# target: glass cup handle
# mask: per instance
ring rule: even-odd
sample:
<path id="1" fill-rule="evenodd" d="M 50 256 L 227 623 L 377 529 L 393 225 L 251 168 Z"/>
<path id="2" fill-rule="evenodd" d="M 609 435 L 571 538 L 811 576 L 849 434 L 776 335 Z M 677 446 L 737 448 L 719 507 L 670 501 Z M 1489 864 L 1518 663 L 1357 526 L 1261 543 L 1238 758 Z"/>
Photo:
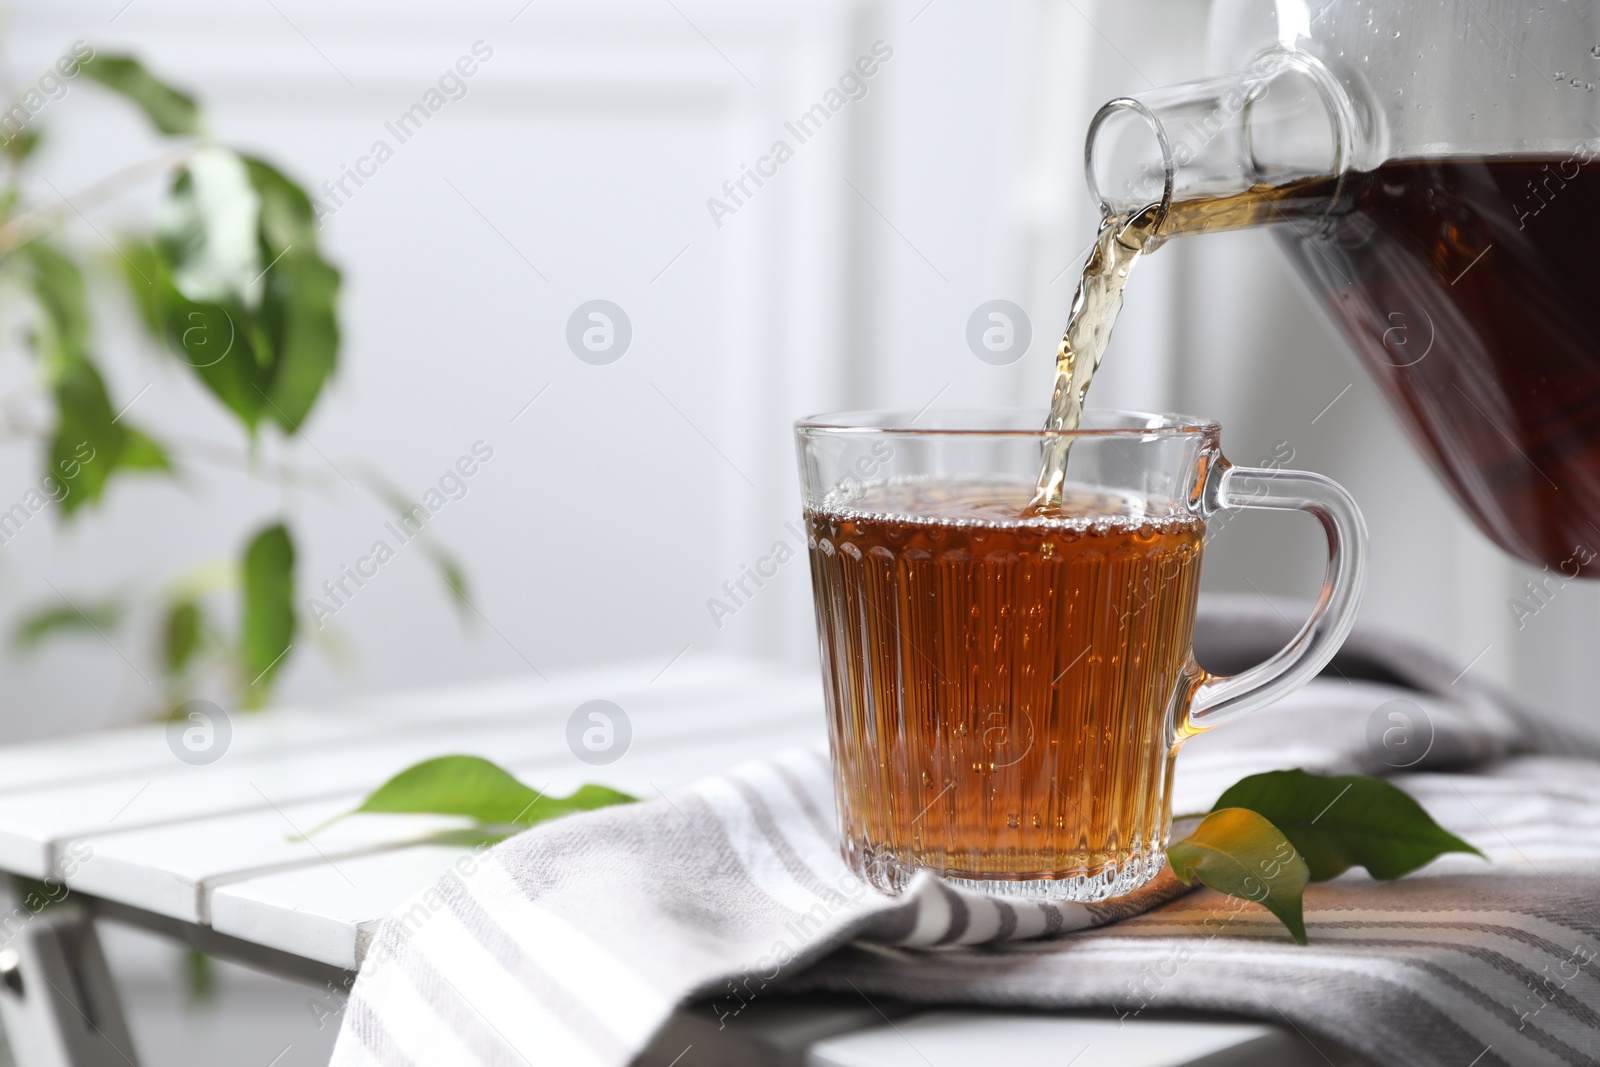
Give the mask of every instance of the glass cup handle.
<path id="1" fill-rule="evenodd" d="M 1316 473 L 1268 468 L 1236 467 L 1220 459 L 1206 485 L 1205 511 L 1208 516 L 1218 510 L 1240 508 L 1306 511 L 1319 520 L 1328 540 L 1328 562 L 1319 596 L 1310 617 L 1293 640 L 1267 661 L 1231 677 L 1205 674 L 1193 691 L 1183 725 L 1185 732 L 1203 730 L 1241 717 L 1294 691 L 1317 675 L 1334 656 L 1354 624 L 1364 582 L 1368 536 L 1364 520 L 1352 496 L 1335 481 Z"/>

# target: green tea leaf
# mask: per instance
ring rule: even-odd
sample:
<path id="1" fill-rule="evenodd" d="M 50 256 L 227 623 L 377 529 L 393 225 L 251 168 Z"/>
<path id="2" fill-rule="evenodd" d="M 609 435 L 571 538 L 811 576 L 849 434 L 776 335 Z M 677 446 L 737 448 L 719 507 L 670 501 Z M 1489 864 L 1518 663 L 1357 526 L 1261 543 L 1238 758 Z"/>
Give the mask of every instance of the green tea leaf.
<path id="1" fill-rule="evenodd" d="M 463 815 L 485 825 L 529 826 L 564 815 L 635 801 L 635 797 L 607 787 L 587 783 L 565 798 L 547 796 L 527 786 L 489 760 L 469 755 L 446 755 L 417 764 L 392 777 L 349 813 L 393 813 Z"/>
<path id="2" fill-rule="evenodd" d="M 149 72 L 137 59 L 127 56 L 97 54 L 80 63 L 80 71 L 91 79 L 121 95 L 139 107 L 159 132 L 169 135 L 198 135 L 201 131 L 199 108 L 193 97 L 162 82 Z"/>
<path id="3" fill-rule="evenodd" d="M 124 615 L 124 605 L 115 601 L 104 601 L 97 603 L 55 605 L 37 610 L 23 617 L 13 632 L 11 645 L 21 650 L 33 649 L 50 637 L 74 633 L 93 634 L 117 627 Z"/>
<path id="4" fill-rule="evenodd" d="M 286 527 L 280 523 L 267 527 L 256 534 L 245 551 L 242 569 L 242 617 L 239 654 L 250 694 L 258 700 L 270 685 L 272 677 L 282 668 L 295 633 L 296 622 L 293 605 L 293 586 L 294 548 Z"/>
<path id="5" fill-rule="evenodd" d="M 1196 879 L 1214 890 L 1264 905 L 1287 927 L 1297 944 L 1307 944 L 1302 909 L 1302 894 L 1310 876 L 1305 861 L 1297 854 L 1293 845 L 1272 823 L 1253 811 L 1237 807 L 1217 810 L 1208 815 L 1190 836 L 1167 847 L 1167 858 L 1176 876 L 1187 885 Z"/>
<path id="6" fill-rule="evenodd" d="M 1248 808 L 1275 824 L 1305 858 L 1312 881 L 1325 881 L 1358 864 L 1378 880 L 1391 880 L 1418 869 L 1446 852 L 1483 853 L 1438 825 L 1414 799 L 1389 782 L 1365 776 L 1321 776 L 1296 769 L 1264 773 L 1244 778 L 1219 797 L 1217 808 Z"/>

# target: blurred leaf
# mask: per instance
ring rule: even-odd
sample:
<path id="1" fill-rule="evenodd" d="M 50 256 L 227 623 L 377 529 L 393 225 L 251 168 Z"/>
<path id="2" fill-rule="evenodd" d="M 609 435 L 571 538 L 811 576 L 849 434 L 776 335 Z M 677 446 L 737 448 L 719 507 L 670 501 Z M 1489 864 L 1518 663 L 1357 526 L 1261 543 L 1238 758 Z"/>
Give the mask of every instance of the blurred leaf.
<path id="1" fill-rule="evenodd" d="M 46 477 L 60 482 L 64 495 L 57 497 L 68 517 L 86 504 L 99 500 L 111 475 L 118 470 L 171 470 L 171 464 L 164 450 L 146 435 L 116 420 L 104 383 L 94 365 L 84 358 L 68 363 L 56 379 L 53 392 L 57 410 L 57 421 L 50 439 Z"/>
<path id="2" fill-rule="evenodd" d="M 294 549 L 287 529 L 281 524 L 275 524 L 258 532 L 245 551 L 242 570 L 242 614 L 239 653 L 250 693 L 259 699 L 270 686 L 272 679 L 282 667 L 294 636 L 293 585 Z"/>
<path id="3" fill-rule="evenodd" d="M 167 207 L 166 238 L 154 243 L 129 242 L 121 250 L 131 266 L 126 275 L 146 323 L 252 434 L 264 415 L 288 432 L 294 432 L 309 414 L 336 365 L 339 340 L 337 313 L 340 275 L 318 252 L 314 215 L 304 190 L 268 163 L 218 150 L 202 152 L 174 184 Z M 247 214 L 252 216 L 249 255 L 240 247 Z"/>
<path id="4" fill-rule="evenodd" d="M 240 157 L 226 148 L 210 146 L 193 153 L 177 176 L 167 199 L 162 203 L 158 228 L 160 243 L 170 265 L 174 287 L 187 299 L 200 302 L 258 305 L 262 272 L 258 240 L 261 200 Z"/>
<path id="5" fill-rule="evenodd" d="M 528 826 L 556 817 L 636 801 L 635 797 L 604 786 L 585 784 L 567 798 L 549 797 L 525 785 L 491 761 L 474 756 L 448 755 L 424 761 L 400 772 L 369 795 L 358 807 L 310 831 L 315 833 L 346 815 L 360 813 L 440 814 L 469 816 L 481 824 Z"/>
<path id="6" fill-rule="evenodd" d="M 340 274 L 318 253 L 315 221 L 309 198 L 299 186 L 269 164 L 259 159 L 245 158 L 251 182 L 260 197 L 260 256 L 269 264 L 259 318 L 266 345 L 275 355 L 268 394 L 272 416 L 287 433 L 296 430 L 307 416 L 336 365 L 339 337 L 337 314 Z"/>
<path id="7" fill-rule="evenodd" d="M 68 363 L 55 382 L 54 393 L 57 410 L 57 420 L 49 447 L 47 475 L 59 479 L 67 490 L 60 504 L 69 516 L 86 504 L 98 500 L 124 449 L 128 432 L 113 420 L 115 416 L 99 372 L 84 358 Z"/>
<path id="8" fill-rule="evenodd" d="M 471 605 L 469 587 L 464 568 L 450 553 L 438 545 L 425 528 L 418 532 L 423 553 L 438 569 L 451 594 L 454 603 L 464 623 L 476 620 L 475 608 Z M 367 489 L 393 509 L 402 520 L 411 513 L 415 505 L 396 487 L 375 471 L 367 470 L 357 476 Z"/>
<path id="9" fill-rule="evenodd" d="M 287 249 L 294 247 L 305 253 L 315 252 L 317 247 L 317 230 L 310 198 L 299 185 L 268 162 L 256 157 L 242 156 L 252 185 L 261 199 L 260 238 L 269 262 Z"/>
<path id="10" fill-rule="evenodd" d="M 30 288 L 39 307 L 41 322 L 32 339 L 54 396 L 57 417 L 48 452 L 47 479 L 64 484 L 65 492 L 59 499 L 67 516 L 100 498 L 110 476 L 117 468 L 170 470 L 164 450 L 145 435 L 118 422 L 103 380 L 90 358 L 88 306 L 84 281 L 78 265 L 48 242 L 36 240 L 23 247 L 20 254 L 28 265 Z"/>
<path id="11" fill-rule="evenodd" d="M 269 380 L 271 353 L 263 349 L 252 319 L 242 307 L 198 303 L 187 300 L 172 290 L 167 316 L 167 336 L 171 350 L 194 370 L 201 382 L 253 432 L 261 416 L 265 397 L 262 386 Z"/>
<path id="12" fill-rule="evenodd" d="M 201 132 L 199 109 L 193 97 L 164 83 L 152 75 L 138 60 L 128 56 L 96 54 L 80 64 L 80 71 L 93 80 L 125 97 L 141 109 L 159 132 L 169 135 L 197 135 Z"/>
<path id="13" fill-rule="evenodd" d="M 162 258 L 152 243 L 141 239 L 125 238 L 118 246 L 119 256 L 117 262 L 121 265 L 128 287 L 146 327 L 153 335 L 161 336 L 165 329 L 165 310 L 158 281 L 162 271 Z"/>
<path id="14" fill-rule="evenodd" d="M 57 879 L 53 885 L 44 881 L 15 875 L 10 875 L 12 899 L 32 911 L 36 912 L 65 901 L 69 891 L 67 886 Z"/>
<path id="15" fill-rule="evenodd" d="M 126 469 L 171 471 L 173 467 L 170 459 L 163 447 L 143 433 L 137 430 L 128 429 L 123 449 L 118 461 L 118 468 Z"/>
<path id="16" fill-rule="evenodd" d="M 42 139 L 40 130 L 35 127 L 28 127 L 3 140 L 5 154 L 13 164 L 20 164 L 35 152 Z"/>
<path id="17" fill-rule="evenodd" d="M 336 310 L 340 279 L 339 272 L 316 256 L 298 257 L 290 254 L 270 274 L 262 312 L 263 324 L 277 351 L 278 361 L 270 390 L 271 414 L 286 432 L 296 431 L 309 413 L 336 364 L 339 338 Z"/>
<path id="18" fill-rule="evenodd" d="M 85 603 L 79 606 L 68 604 L 42 608 L 23 616 L 13 631 L 12 646 L 20 650 L 32 650 L 49 637 L 78 633 L 94 633 L 114 628 L 121 622 L 125 609 L 118 601 L 105 601 L 97 603 Z"/>
<path id="19" fill-rule="evenodd" d="M 1389 782 L 1365 776 L 1321 776 L 1298 770 L 1283 770 L 1248 776 L 1227 790 L 1218 801 L 1217 808 L 1246 808 L 1266 818 L 1284 834 L 1307 862 L 1310 880 L 1319 882 L 1335 877 L 1353 865 L 1364 866 L 1375 879 L 1392 880 L 1417 869 L 1444 853 L 1463 852 L 1483 856 L 1479 850 L 1439 826 L 1413 798 Z"/>
<path id="20" fill-rule="evenodd" d="M 217 994 L 217 978 L 213 959 L 197 949 L 189 948 L 183 954 L 183 972 L 188 1004 L 190 1007 L 207 1006 L 215 1002 Z"/>
<path id="21" fill-rule="evenodd" d="M 1176 876 L 1187 885 L 1198 879 L 1202 884 L 1229 895 L 1262 904 L 1285 924 L 1297 944 L 1307 944 L 1302 909 L 1302 895 L 1309 878 L 1308 867 L 1285 835 L 1263 816 L 1244 808 L 1223 808 L 1208 815 L 1190 836 L 1167 847 L 1167 858 Z"/>
<path id="22" fill-rule="evenodd" d="M 81 271 L 69 257 L 44 240 L 34 240 L 19 250 L 28 265 L 30 287 L 42 314 L 42 332 L 35 338 L 35 347 L 44 359 L 47 376 L 52 378 L 71 362 L 88 358 L 89 318 L 86 291 Z"/>
<path id="23" fill-rule="evenodd" d="M 432 542 L 427 542 L 422 545 L 425 556 L 439 569 L 440 574 L 451 594 L 454 603 L 464 622 L 476 617 L 468 614 L 472 609 L 465 572 L 457 560 L 447 552 Z"/>
<path id="24" fill-rule="evenodd" d="M 180 676 L 202 646 L 204 633 L 203 618 L 199 604 L 191 599 L 182 599 L 168 605 L 161 626 L 161 662 L 168 676 Z"/>
<path id="25" fill-rule="evenodd" d="M 156 243 L 133 240 L 123 242 L 120 250 L 127 265 L 125 277 L 147 327 L 163 343 L 167 352 L 192 370 L 198 379 L 252 432 L 264 403 L 262 388 L 269 380 L 269 371 L 257 354 L 258 337 L 251 317 L 244 305 L 207 303 L 190 300 L 176 289 L 169 253 Z"/>

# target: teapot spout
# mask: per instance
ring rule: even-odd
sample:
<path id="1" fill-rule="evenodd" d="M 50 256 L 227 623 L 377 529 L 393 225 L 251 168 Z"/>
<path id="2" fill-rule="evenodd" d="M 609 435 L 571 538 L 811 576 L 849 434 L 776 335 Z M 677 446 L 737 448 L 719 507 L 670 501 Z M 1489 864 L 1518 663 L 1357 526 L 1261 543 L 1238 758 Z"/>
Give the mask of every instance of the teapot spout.
<path id="1" fill-rule="evenodd" d="M 1111 100 L 1099 110 L 1090 125 L 1085 148 L 1085 168 L 1090 192 L 1106 216 L 1132 215 L 1155 204 L 1161 217 L 1151 235 L 1152 246 L 1174 236 L 1325 217 L 1337 202 L 1343 176 L 1363 153 L 1355 108 L 1337 79 L 1310 53 L 1282 48 L 1265 52 L 1244 71 L 1202 79 Z"/>

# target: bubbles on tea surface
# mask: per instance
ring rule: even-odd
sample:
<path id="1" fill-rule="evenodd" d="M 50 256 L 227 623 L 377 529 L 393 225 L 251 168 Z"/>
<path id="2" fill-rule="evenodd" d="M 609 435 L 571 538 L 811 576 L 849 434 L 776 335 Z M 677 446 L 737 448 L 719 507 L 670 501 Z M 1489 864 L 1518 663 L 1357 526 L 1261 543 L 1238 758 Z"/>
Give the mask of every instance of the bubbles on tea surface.
<path id="1" fill-rule="evenodd" d="M 998 530 L 1023 528 L 1049 530 L 1169 529 L 1193 524 L 1198 519 L 1180 502 L 1124 491 L 1068 483 L 1063 489 L 1060 513 L 1041 516 L 1025 512 L 1033 494 L 1033 485 L 1022 480 L 980 479 L 935 480 L 921 475 L 866 485 L 850 485 L 847 492 L 829 493 L 815 513 L 828 521 L 883 520 L 934 527 L 930 533 L 952 526 Z"/>

